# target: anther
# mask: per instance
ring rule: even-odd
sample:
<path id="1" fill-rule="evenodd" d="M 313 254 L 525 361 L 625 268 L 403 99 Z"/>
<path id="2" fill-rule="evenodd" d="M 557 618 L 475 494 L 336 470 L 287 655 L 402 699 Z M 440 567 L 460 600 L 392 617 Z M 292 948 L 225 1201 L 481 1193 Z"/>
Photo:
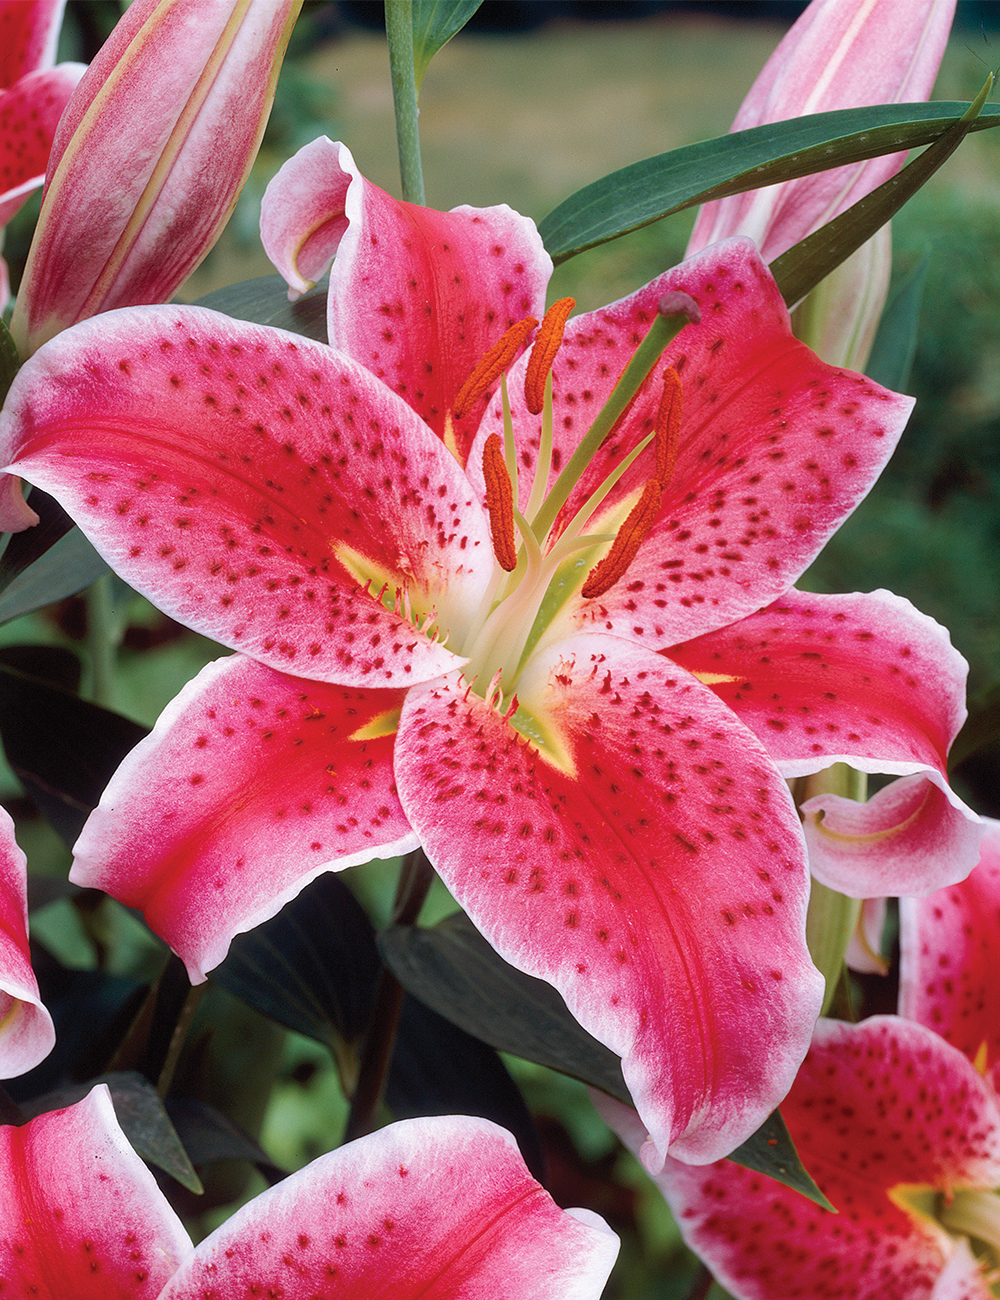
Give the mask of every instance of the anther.
<path id="1" fill-rule="evenodd" d="M 576 304 L 574 298 L 568 297 L 556 301 L 546 312 L 530 354 L 525 376 L 524 389 L 526 405 L 529 412 L 536 415 L 542 413 L 544 402 L 545 383 L 563 338 L 564 329 L 569 316 Z"/>
<path id="2" fill-rule="evenodd" d="M 510 367 L 521 351 L 538 323 L 536 318 L 529 316 L 511 326 L 499 340 L 484 353 L 461 388 L 453 404 L 454 418 L 462 418 L 481 397 L 488 395 L 501 375 Z"/>
<path id="3" fill-rule="evenodd" d="M 510 572 L 516 568 L 517 558 L 513 506 L 513 488 L 504 460 L 502 443 L 499 435 L 494 433 L 487 438 L 484 448 L 483 463 L 486 497 L 486 505 L 489 516 L 494 552 L 498 562 L 505 571 Z"/>
<path id="4" fill-rule="evenodd" d="M 682 390 L 680 377 L 672 366 L 663 371 L 663 388 L 655 422 L 655 478 L 665 488 L 673 472 L 678 452 L 681 416 Z"/>
<path id="5" fill-rule="evenodd" d="M 654 478 L 647 482 L 640 497 L 619 530 L 609 552 L 591 571 L 581 589 L 581 595 L 588 599 L 605 594 L 623 577 L 659 514 L 662 490 L 659 480 Z"/>

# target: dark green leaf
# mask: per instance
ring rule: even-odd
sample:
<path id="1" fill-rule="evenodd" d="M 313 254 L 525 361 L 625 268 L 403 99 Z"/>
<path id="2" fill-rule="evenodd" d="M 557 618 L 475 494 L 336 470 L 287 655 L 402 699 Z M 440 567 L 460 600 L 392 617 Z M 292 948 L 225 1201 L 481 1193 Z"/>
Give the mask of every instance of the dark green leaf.
<path id="1" fill-rule="evenodd" d="M 802 1164 L 780 1113 L 777 1109 L 755 1133 L 728 1157 L 736 1163 L 772 1178 L 792 1188 L 829 1211 L 834 1208 L 820 1190 Z"/>
<path id="2" fill-rule="evenodd" d="M 869 158 L 933 143 L 970 107 L 959 101 L 927 104 L 899 104 L 841 110 L 758 127 L 689 146 L 630 165 L 585 187 L 559 205 L 538 226 L 546 248 L 557 263 L 589 248 L 656 221 L 669 214 L 703 202 Z M 1000 111 L 982 112 L 971 129 L 980 130 L 1000 125 Z"/>
<path id="3" fill-rule="evenodd" d="M 470 1034 L 499 1049 L 580 1079 L 628 1104 L 632 1103 L 622 1076 L 619 1058 L 587 1033 L 572 1016 L 559 994 L 548 984 L 515 970 L 500 958 L 461 911 L 446 918 L 433 928 L 391 927 L 378 937 L 384 958 L 404 988 Z M 828 1204 L 802 1166 L 777 1111 L 729 1158 L 790 1186 L 823 1205 Z"/>
<path id="4" fill-rule="evenodd" d="M 16 346 L 6 325 L 0 318 L 0 405 L 5 398 L 19 367 L 19 358 Z"/>
<path id="5" fill-rule="evenodd" d="M 950 156 L 973 127 L 981 112 L 992 84 L 992 74 L 980 94 L 960 120 L 956 122 L 927 149 L 898 173 L 824 226 L 789 249 L 770 264 L 770 269 L 787 304 L 791 306 L 797 303 L 889 220 Z"/>
<path id="6" fill-rule="evenodd" d="M 463 913 L 454 913 L 432 928 L 391 927 L 379 936 L 379 945 L 385 960 L 404 988 L 454 1024 L 490 1045 L 590 1083 L 627 1103 L 629 1096 L 622 1077 L 619 1058 L 582 1029 L 554 988 L 509 966 L 494 951 Z"/>
<path id="7" fill-rule="evenodd" d="M 25 647 L 18 647 L 21 663 L 13 667 L 10 652 L 0 653 L 0 734 L 8 761 L 27 791 L 66 843 L 72 846 L 110 778 L 125 755 L 147 734 L 147 730 L 121 715 L 87 702 L 68 690 L 52 684 L 24 666 Z M 44 647 L 39 653 L 49 654 L 52 648 Z"/>
<path id="8" fill-rule="evenodd" d="M 217 310 L 237 319 L 290 331 L 322 343 L 327 343 L 326 303 L 327 291 L 325 285 L 316 287 L 293 302 L 289 302 L 287 286 L 283 279 L 276 274 L 251 279 L 221 288 L 198 300 L 197 305 Z"/>
<path id="9" fill-rule="evenodd" d="M 413 0 L 412 13 L 414 58 L 416 85 L 419 90 L 425 72 L 433 57 L 471 18 L 480 6 L 483 0 Z"/>
<path id="10" fill-rule="evenodd" d="M 892 287 L 882 315 L 865 369 L 868 376 L 889 389 L 906 392 L 917 345 L 923 292 L 930 261 L 929 253 Z"/>
<path id="11" fill-rule="evenodd" d="M 36 489 L 31 492 L 30 504 L 39 516 L 39 524 L 10 537 L 0 560 L 0 623 L 4 623 L 79 592 L 107 570 L 107 566 L 62 508 L 52 497 Z"/>
<path id="12" fill-rule="evenodd" d="M 192 1162 L 200 1167 L 223 1160 L 245 1160 L 255 1165 L 270 1185 L 274 1185 L 287 1176 L 285 1171 L 275 1165 L 257 1142 L 233 1121 L 213 1107 L 192 1097 L 169 1096 L 165 1103 L 167 1112 Z"/>
<path id="13" fill-rule="evenodd" d="M 117 1120 L 131 1145 L 142 1158 L 168 1174 L 191 1192 L 201 1194 L 203 1187 L 156 1090 L 143 1075 L 131 1071 L 108 1073 L 82 1084 L 68 1085 L 22 1106 L 26 1114 L 33 1116 L 74 1104 L 88 1094 L 95 1084 L 104 1083 L 109 1087 Z"/>

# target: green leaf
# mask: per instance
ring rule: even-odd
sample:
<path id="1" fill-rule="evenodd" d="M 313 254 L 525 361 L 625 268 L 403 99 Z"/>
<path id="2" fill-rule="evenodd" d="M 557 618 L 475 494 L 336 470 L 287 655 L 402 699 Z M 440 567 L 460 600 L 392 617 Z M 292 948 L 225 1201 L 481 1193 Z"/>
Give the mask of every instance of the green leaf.
<path id="1" fill-rule="evenodd" d="M 737 1164 L 772 1178 L 795 1190 L 826 1209 L 834 1211 L 833 1207 L 801 1163 L 791 1137 L 779 1111 L 775 1110 L 760 1128 L 728 1157 Z"/>
<path id="2" fill-rule="evenodd" d="M 887 222 L 950 156 L 973 127 L 982 110 L 993 84 L 991 73 L 977 99 L 968 107 L 968 111 L 927 149 L 890 179 L 818 230 L 789 249 L 770 264 L 770 269 L 786 302 L 790 307 L 798 302 Z"/>
<path id="3" fill-rule="evenodd" d="M 865 369 L 870 378 L 890 389 L 906 393 L 918 340 L 921 308 L 924 288 L 930 264 L 930 255 L 926 254 L 912 269 L 892 286 L 885 306 Z"/>
<path id="4" fill-rule="evenodd" d="M 888 105 L 841 110 L 758 127 L 681 148 L 628 166 L 585 187 L 559 205 L 538 225 L 543 242 L 556 263 L 683 209 L 713 199 L 800 177 L 822 170 L 932 143 L 960 119 L 970 106 L 962 101 Z M 982 112 L 971 129 L 980 130 L 1000 126 L 1000 111 Z"/>
<path id="5" fill-rule="evenodd" d="M 325 286 L 318 286 L 293 302 L 289 302 L 287 286 L 281 276 L 275 274 L 251 279 L 218 289 L 199 299 L 195 305 L 210 308 L 249 322 L 287 330 L 322 343 L 327 343 L 326 305 L 327 291 Z"/>
<path id="6" fill-rule="evenodd" d="M 462 912 L 454 913 L 431 928 L 391 927 L 378 936 L 383 958 L 405 989 L 447 1019 L 493 1047 L 579 1079 L 631 1106 L 631 1099 L 622 1076 L 620 1058 L 586 1032 L 572 1016 L 560 995 L 549 984 L 520 972 L 503 961 Z M 800 1162 L 778 1111 L 729 1157 L 736 1162 L 786 1184 L 827 1208 L 831 1208 Z"/>
<path id="7" fill-rule="evenodd" d="M 143 1075 L 132 1071 L 105 1074 L 78 1085 L 69 1085 L 21 1107 L 29 1114 L 35 1115 L 74 1104 L 87 1095 L 95 1084 L 106 1083 L 111 1093 L 116 1117 L 130 1144 L 142 1158 L 168 1174 L 192 1193 L 202 1194 L 203 1187 L 156 1090 Z"/>
<path id="8" fill-rule="evenodd" d="M 31 504 L 40 516 L 39 524 L 11 537 L 0 559 L 0 625 L 78 593 L 108 571 L 107 565 L 83 534 L 53 500 L 36 489 L 31 495 Z"/>
<path id="9" fill-rule="evenodd" d="M 435 54 L 468 22 L 480 6 L 483 0 L 412 0 L 413 46 L 416 83 L 418 91 L 425 72 Z"/>
<path id="10" fill-rule="evenodd" d="M 3 402 L 17 372 L 20 362 L 16 346 L 6 325 L 0 318 L 0 405 Z"/>

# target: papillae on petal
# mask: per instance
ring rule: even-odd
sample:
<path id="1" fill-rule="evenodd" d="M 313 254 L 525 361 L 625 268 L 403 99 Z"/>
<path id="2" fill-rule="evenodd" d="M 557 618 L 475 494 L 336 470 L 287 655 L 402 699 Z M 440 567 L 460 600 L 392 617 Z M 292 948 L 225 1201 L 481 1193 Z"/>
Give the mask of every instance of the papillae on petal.
<path id="1" fill-rule="evenodd" d="M 210 664 L 169 705 L 149 737 L 133 750 L 115 774 L 77 842 L 72 878 L 77 884 L 98 888 L 143 913 L 148 924 L 182 957 L 195 983 L 223 960 L 232 938 L 271 917 L 319 873 L 409 851 L 418 843 L 399 805 L 392 768 L 392 748 L 403 692 L 337 687 L 288 676 L 239 655 Z"/>
<path id="2" fill-rule="evenodd" d="M 822 997 L 823 982 L 805 948 L 806 865 L 798 821 L 786 789 L 762 748 L 704 686 L 649 651 L 609 636 L 576 636 L 536 657 L 519 678 L 516 728 L 468 690 L 457 674 L 409 692 L 401 721 L 395 760 L 400 799 L 431 860 L 475 923 L 506 961 L 557 986 L 581 1025 L 621 1056 L 628 1087 L 659 1150 L 702 1163 L 730 1150 L 752 1133 L 783 1096 L 805 1051 Z"/>

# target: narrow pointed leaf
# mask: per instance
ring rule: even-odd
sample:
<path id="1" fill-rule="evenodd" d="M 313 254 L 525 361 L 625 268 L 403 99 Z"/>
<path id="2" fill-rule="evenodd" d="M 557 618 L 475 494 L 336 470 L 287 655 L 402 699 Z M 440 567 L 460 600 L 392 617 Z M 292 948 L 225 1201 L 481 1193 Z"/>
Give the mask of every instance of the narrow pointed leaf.
<path id="1" fill-rule="evenodd" d="M 897 391 L 906 391 L 918 340 L 920 312 L 930 259 L 927 253 L 892 289 L 876 333 L 865 371 L 875 381 Z"/>
<path id="2" fill-rule="evenodd" d="M 9 330 L 4 322 L 0 318 L 0 403 L 5 397 L 19 366 L 19 360 L 17 349 Z"/>
<path id="3" fill-rule="evenodd" d="M 392 927 L 378 936 L 382 955 L 404 988 L 453 1023 L 491 1046 L 588 1082 L 623 1101 L 629 1100 L 618 1057 L 584 1031 L 571 1015 L 559 994 L 548 983 L 519 972 L 502 960 L 461 911 L 446 918 L 433 928 Z"/>
<path id="4" fill-rule="evenodd" d="M 116 1118 L 134 1150 L 145 1160 L 168 1174 L 193 1193 L 201 1194 L 203 1187 L 156 1090 L 148 1080 L 137 1072 L 125 1071 L 106 1074 L 82 1084 L 59 1089 L 22 1108 L 29 1114 L 34 1115 L 69 1106 L 83 1099 L 96 1083 L 105 1083 L 111 1092 Z"/>
<path id="5" fill-rule="evenodd" d="M 419 90 L 423 76 L 433 57 L 471 18 L 480 6 L 483 0 L 413 0 L 413 40 L 416 83 Z"/>
<path id="6" fill-rule="evenodd" d="M 793 1141 L 779 1110 L 776 1110 L 750 1138 L 730 1154 L 728 1159 L 746 1168 L 763 1174 L 793 1189 L 828 1210 L 834 1208 L 819 1188 L 800 1160 Z"/>
<path id="7" fill-rule="evenodd" d="M 32 494 L 32 507 L 40 516 L 40 524 L 12 536 L 0 559 L 0 624 L 42 608 L 79 592 L 107 571 L 107 566 L 87 539 L 53 498 L 36 489 Z"/>
<path id="8" fill-rule="evenodd" d="M 197 301 L 197 305 L 207 307 L 241 320 L 287 330 L 321 343 L 327 343 L 327 289 L 325 284 L 312 289 L 291 303 L 288 298 L 287 285 L 283 278 L 275 274 L 253 278 L 217 289 Z"/>
<path id="9" fill-rule="evenodd" d="M 955 123 L 931 146 L 898 173 L 833 220 L 794 246 L 770 263 L 770 269 L 787 304 L 791 306 L 798 302 L 888 221 L 951 155 L 979 117 L 993 83 L 991 73 L 980 94 L 959 121 Z"/>
<path id="10" fill-rule="evenodd" d="M 581 189 L 557 207 L 538 226 L 545 246 L 556 263 L 683 209 L 716 198 L 800 177 L 822 170 L 932 143 L 970 108 L 961 101 L 888 105 L 833 111 L 751 129 L 702 142 L 637 162 Z M 981 130 L 1000 125 L 1000 110 L 981 113 L 972 129 Z"/>

